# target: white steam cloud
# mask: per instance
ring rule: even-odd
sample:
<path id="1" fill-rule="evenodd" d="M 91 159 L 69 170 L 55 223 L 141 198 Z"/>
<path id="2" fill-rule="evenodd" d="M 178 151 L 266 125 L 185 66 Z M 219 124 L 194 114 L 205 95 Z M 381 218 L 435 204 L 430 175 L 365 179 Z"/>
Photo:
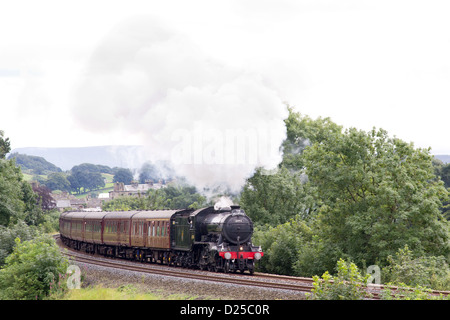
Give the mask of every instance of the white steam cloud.
<path id="1" fill-rule="evenodd" d="M 72 111 L 75 118 L 88 129 L 99 132 L 113 132 L 119 129 L 124 134 L 141 135 L 150 161 L 168 161 L 172 163 L 177 175 L 185 177 L 200 190 L 221 188 L 237 193 L 257 166 L 272 170 L 281 160 L 280 145 L 287 136 L 283 120 L 287 117 L 287 109 L 274 89 L 267 86 L 260 75 L 231 67 L 210 58 L 203 53 L 183 35 L 148 17 L 142 17 L 126 21 L 116 27 L 99 43 L 75 92 Z"/>

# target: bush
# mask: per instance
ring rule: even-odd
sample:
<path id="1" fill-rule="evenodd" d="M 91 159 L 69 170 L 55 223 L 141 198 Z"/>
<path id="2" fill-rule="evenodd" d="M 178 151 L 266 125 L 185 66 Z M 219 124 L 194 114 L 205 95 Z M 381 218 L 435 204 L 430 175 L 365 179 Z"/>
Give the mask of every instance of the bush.
<path id="1" fill-rule="evenodd" d="M 308 299 L 317 300 L 360 300 L 369 295 L 366 291 L 367 284 L 370 277 L 370 275 L 362 276 L 354 263 L 348 263 L 341 258 L 337 263 L 337 267 L 338 273 L 336 277 L 331 276 L 328 271 L 323 274 L 322 278 L 315 276 L 312 278 L 314 279 L 312 293 L 308 297 Z"/>
<path id="2" fill-rule="evenodd" d="M 405 283 L 400 283 L 398 287 L 394 289 L 387 287 L 382 290 L 381 298 L 384 300 L 450 300 L 450 296 L 445 296 L 441 294 L 439 295 L 433 295 L 431 289 L 422 287 L 423 286 L 409 287 Z M 392 286 L 392 283 L 387 284 Z"/>
<path id="3" fill-rule="evenodd" d="M 16 224 L 12 225 L 9 227 L 0 226 L 0 268 L 5 262 L 7 256 L 11 254 L 16 244 L 15 239 L 18 238 L 22 239 L 23 241 L 30 240 L 37 235 L 37 228 L 33 226 L 29 226 L 23 221 L 19 220 Z"/>
<path id="4" fill-rule="evenodd" d="M 294 273 L 294 265 L 298 258 L 299 248 L 304 244 L 307 239 L 309 240 L 311 236 L 310 229 L 304 222 L 297 218 L 276 227 L 256 227 L 253 238 L 253 244 L 261 246 L 265 254 L 258 264 L 258 270 L 271 273 L 291 275 Z"/>
<path id="5" fill-rule="evenodd" d="M 43 233 L 51 233 L 59 231 L 59 220 L 60 214 L 57 210 L 53 210 L 46 213 L 43 218 L 43 221 L 39 226 Z"/>
<path id="6" fill-rule="evenodd" d="M 388 259 L 389 265 L 383 268 L 383 282 L 389 282 L 400 285 L 401 284 L 405 286 L 414 287 L 420 286 L 437 290 L 450 290 L 450 269 L 443 256 L 436 257 L 434 256 L 424 256 L 416 258 L 413 257 L 413 253 L 406 245 L 403 249 L 399 249 L 395 256 L 396 257 L 389 256 Z"/>
<path id="7" fill-rule="evenodd" d="M 68 265 L 67 259 L 63 258 L 54 240 L 47 235 L 43 235 L 31 240 L 22 242 L 17 238 L 13 253 L 6 258 L 6 263 L 4 267 L 0 272 L 0 299 L 25 300 L 44 299 L 50 294 L 51 286 L 58 283 L 59 279 L 59 275 L 65 273 Z"/>

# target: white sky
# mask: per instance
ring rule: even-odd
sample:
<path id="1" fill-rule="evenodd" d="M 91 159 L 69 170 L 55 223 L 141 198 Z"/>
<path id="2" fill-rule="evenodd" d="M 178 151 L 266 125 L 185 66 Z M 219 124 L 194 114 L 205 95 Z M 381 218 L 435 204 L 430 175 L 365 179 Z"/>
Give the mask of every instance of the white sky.
<path id="1" fill-rule="evenodd" d="M 13 147 L 66 147 L 120 144 L 144 144 L 142 136 L 123 127 L 105 132 L 92 131 L 75 119 L 73 112 L 79 91 L 75 90 L 100 44 L 119 26 L 130 19 L 157 19 L 190 42 L 202 56 L 234 69 L 260 75 L 265 83 L 276 91 L 282 101 L 286 101 L 302 113 L 313 117 L 329 117 L 340 125 L 368 130 L 374 127 L 386 129 L 390 135 L 414 143 L 416 147 L 432 147 L 432 154 L 450 154 L 449 132 L 450 108 L 450 1 L 363 1 L 281 0 L 237 1 L 124 1 L 24 1 L 16 0 L 0 3 L 0 128 L 11 141 Z"/>

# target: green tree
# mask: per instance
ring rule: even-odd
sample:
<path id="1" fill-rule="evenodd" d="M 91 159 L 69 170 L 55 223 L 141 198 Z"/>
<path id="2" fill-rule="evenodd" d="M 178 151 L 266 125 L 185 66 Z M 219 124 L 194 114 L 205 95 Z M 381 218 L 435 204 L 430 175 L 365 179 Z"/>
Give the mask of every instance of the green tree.
<path id="1" fill-rule="evenodd" d="M 256 227 L 253 236 L 253 243 L 260 245 L 264 252 L 264 256 L 258 264 L 258 269 L 264 272 L 291 275 L 295 273 L 294 268 L 301 247 L 302 247 L 311 240 L 312 232 L 310 227 L 298 216 L 285 223 L 275 227 L 265 226 Z"/>
<path id="2" fill-rule="evenodd" d="M 320 143 L 328 138 L 330 134 L 341 133 L 342 127 L 332 122 L 330 118 L 322 118 L 320 117 L 314 120 L 307 116 L 294 111 L 291 107 L 288 106 L 289 116 L 285 121 L 287 133 L 287 137 L 282 146 L 283 148 L 283 157 L 282 166 L 283 166 L 295 171 L 301 170 L 304 166 L 304 162 L 302 154 L 305 148 L 315 143 Z"/>
<path id="3" fill-rule="evenodd" d="M 23 186 L 25 191 L 27 190 L 22 181 L 22 175 L 19 168 L 15 167 L 14 160 L 8 160 L 0 159 L 0 225 L 9 225 L 11 218 L 15 221 L 22 218 L 25 210 L 25 204 L 22 198 L 23 196 Z"/>
<path id="4" fill-rule="evenodd" d="M 446 188 L 450 188 L 450 162 L 442 167 L 441 174 L 441 178 L 444 183 Z"/>
<path id="5" fill-rule="evenodd" d="M 85 192 L 89 190 L 94 190 L 105 186 L 104 180 L 102 176 L 98 171 L 98 167 L 94 165 L 84 164 L 78 166 L 74 166 L 71 170 L 71 174 L 67 178 L 71 185 L 71 189 L 77 193 L 81 193 L 81 187 Z"/>
<path id="6" fill-rule="evenodd" d="M 87 182 L 85 186 L 85 189 L 91 190 L 95 190 L 101 188 L 105 186 L 105 182 L 103 177 L 100 173 L 94 172 L 96 173 L 93 173 L 90 172 L 86 174 L 86 180 Z"/>
<path id="7" fill-rule="evenodd" d="M 3 156 L 0 160 L 0 225 L 7 226 L 14 224 L 21 220 L 25 220 L 29 225 L 37 225 L 41 220 L 43 214 L 42 211 L 38 205 L 37 196 L 33 191 L 29 183 L 24 180 L 20 167 L 16 167 L 15 159 L 5 160 Z M 9 139 L 3 140 L 3 132 L 0 132 L 0 145 L 4 145 L 3 150 L 9 152 Z"/>
<path id="8" fill-rule="evenodd" d="M 71 175 L 67 176 L 67 180 L 69 181 L 70 185 L 70 190 L 78 194 L 81 193 L 81 189 L 83 186 L 83 176 L 78 174 L 69 174 Z"/>
<path id="9" fill-rule="evenodd" d="M 283 159 L 278 169 L 270 172 L 258 168 L 252 177 L 248 178 L 241 195 L 240 204 L 256 224 L 269 224 L 273 226 L 287 222 L 293 217 L 298 215 L 304 219 L 307 219 L 314 215 L 316 210 L 319 206 L 318 198 L 312 196 L 315 192 L 315 186 L 309 183 L 304 171 L 305 163 L 303 152 L 310 145 L 326 140 L 330 134 L 341 133 L 342 127 L 334 123 L 328 118 L 319 118 L 314 120 L 295 111 L 287 105 L 289 116 L 285 121 L 287 133 L 287 137 L 283 144 Z"/>
<path id="10" fill-rule="evenodd" d="M 195 187 L 191 186 L 175 185 L 170 186 L 156 190 L 149 190 L 148 195 L 149 204 L 150 208 L 159 209 L 174 209 L 191 208 L 196 209 L 205 206 L 206 202 L 206 198 L 198 193 L 197 192 Z M 153 202 L 153 198 L 155 201 Z"/>
<path id="11" fill-rule="evenodd" d="M 47 181 L 45 181 L 45 185 L 51 190 L 71 191 L 71 184 L 67 178 L 66 174 L 65 174 L 61 172 L 56 172 L 58 173 L 53 173 L 49 175 Z"/>
<path id="12" fill-rule="evenodd" d="M 257 224 L 268 224 L 272 226 L 285 223 L 297 215 L 306 220 L 315 209 L 315 200 L 311 195 L 313 189 L 307 182 L 307 177 L 299 172 L 291 172 L 286 167 L 282 167 L 274 172 L 266 172 L 259 167 L 253 176 L 247 180 L 240 197 L 240 204 L 246 212 L 249 217 Z"/>
<path id="13" fill-rule="evenodd" d="M 323 204 L 318 212 L 321 225 L 321 237 L 328 245 L 333 246 L 358 263 L 366 263 L 386 262 L 387 257 L 394 254 L 400 248 L 407 245 L 419 254 L 442 255 L 447 256 L 449 252 L 449 225 L 440 212 L 443 200 L 449 196 L 441 181 L 436 179 L 429 150 L 417 149 L 397 138 L 390 138 L 383 129 L 366 132 L 352 128 L 341 134 L 332 132 L 326 140 L 308 147 L 304 152 L 306 171 L 311 182 L 317 186 L 317 196 Z"/>
<path id="14" fill-rule="evenodd" d="M 139 197 L 120 197 L 104 204 L 102 208 L 106 211 L 111 211 L 116 210 L 120 211 L 139 210 L 151 210 L 174 209 L 179 209 L 188 208 L 197 209 L 207 205 L 205 197 L 196 192 L 196 187 L 176 185 L 160 189 L 150 189 L 145 196 Z"/>
<path id="15" fill-rule="evenodd" d="M 121 182 L 127 185 L 131 184 L 131 183 L 133 179 L 133 175 L 130 169 L 120 168 L 116 173 L 113 178 L 113 182 Z"/>
<path id="16" fill-rule="evenodd" d="M 0 159 L 4 159 L 6 155 L 7 154 L 11 151 L 10 144 L 9 138 L 4 138 L 4 131 L 2 130 L 0 130 Z"/>

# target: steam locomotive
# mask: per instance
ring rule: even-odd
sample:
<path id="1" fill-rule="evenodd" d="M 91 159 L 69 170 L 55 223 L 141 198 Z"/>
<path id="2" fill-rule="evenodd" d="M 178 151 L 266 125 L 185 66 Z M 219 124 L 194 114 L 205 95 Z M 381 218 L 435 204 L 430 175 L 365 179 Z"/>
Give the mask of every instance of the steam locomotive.
<path id="1" fill-rule="evenodd" d="M 61 214 L 59 222 L 61 238 L 64 244 L 77 250 L 109 256 L 145 262 L 155 262 L 169 265 L 213 271 L 236 272 L 236 271 L 254 273 L 255 262 L 264 256 L 261 247 L 254 246 L 251 241 L 253 230 L 253 222 L 238 205 L 220 208 L 209 207 L 196 210 L 192 209 L 148 211 L 108 212 L 69 212 Z"/>

